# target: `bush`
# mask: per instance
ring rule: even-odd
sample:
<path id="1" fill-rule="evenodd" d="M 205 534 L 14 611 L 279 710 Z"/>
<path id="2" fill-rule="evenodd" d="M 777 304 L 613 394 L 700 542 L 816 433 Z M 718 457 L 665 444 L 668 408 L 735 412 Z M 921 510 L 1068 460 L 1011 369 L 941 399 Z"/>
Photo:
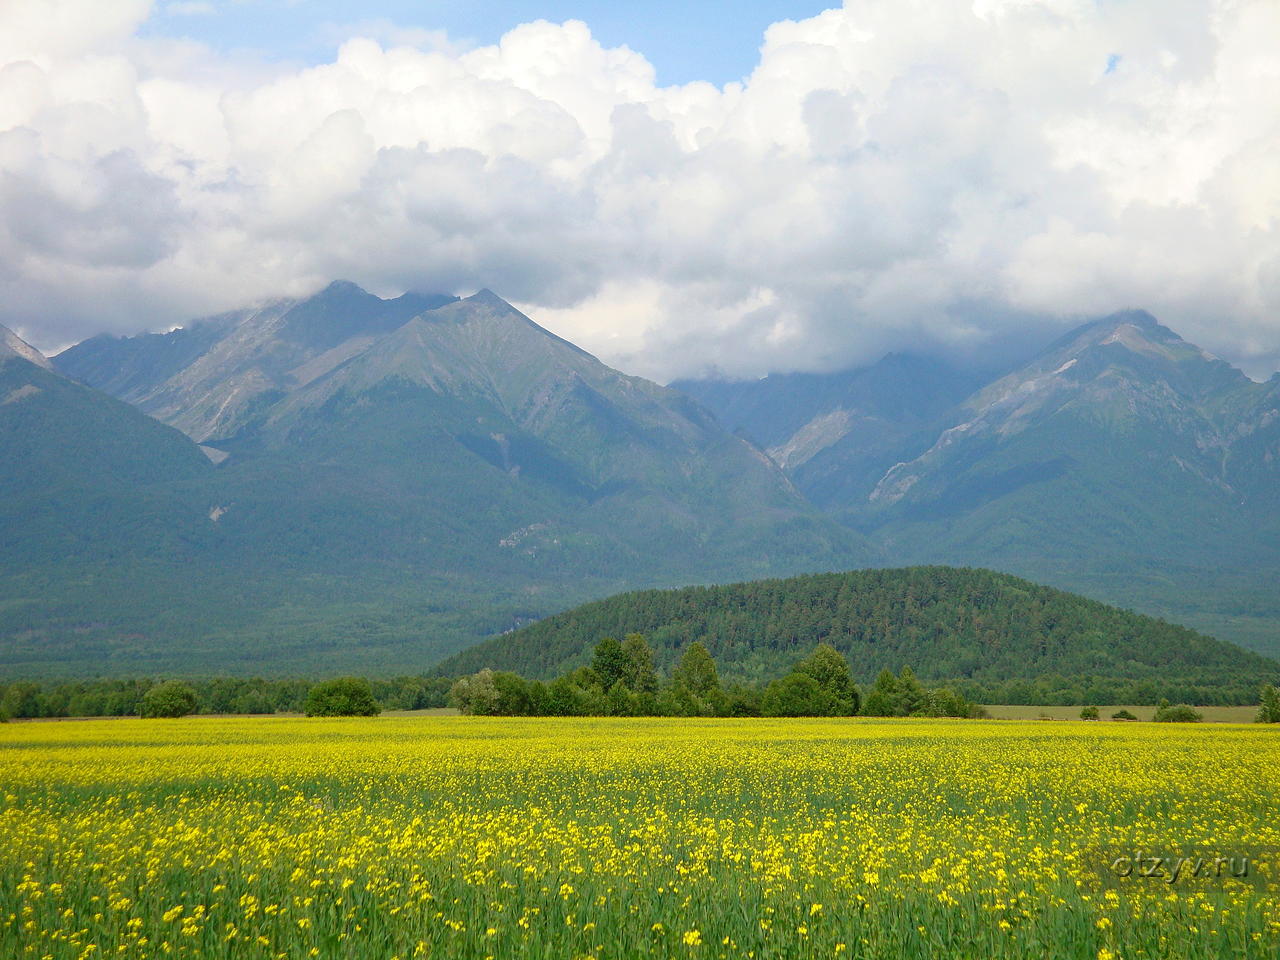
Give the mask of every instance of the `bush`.
<path id="1" fill-rule="evenodd" d="M 927 690 L 922 707 L 917 710 L 917 714 L 931 717 L 980 718 L 988 716 L 985 708 L 968 700 L 950 688 L 942 687 Z"/>
<path id="2" fill-rule="evenodd" d="M 1120 709 L 1112 714 L 1111 717 L 1114 720 L 1134 721 L 1138 720 L 1138 717 L 1128 710 L 1126 709 Z"/>
<path id="3" fill-rule="evenodd" d="M 342 677 L 318 684 L 311 689 L 305 702 L 304 711 L 310 717 L 358 716 L 374 716 L 380 713 L 380 707 L 367 680 L 354 677 Z"/>
<path id="4" fill-rule="evenodd" d="M 1171 707 L 1167 701 L 1162 700 L 1154 716 L 1154 722 L 1200 722 L 1203 718 L 1201 714 L 1185 703 Z"/>
<path id="5" fill-rule="evenodd" d="M 139 705 L 139 715 L 144 718 L 175 718 L 185 716 L 195 712 L 197 705 L 197 700 L 194 690 L 187 684 L 175 681 L 168 681 L 150 688 L 143 697 Z"/>
<path id="6" fill-rule="evenodd" d="M 1091 705 L 1082 708 L 1079 715 L 1081 720 L 1094 721 L 1099 720 L 1100 714 L 1097 707 Z"/>

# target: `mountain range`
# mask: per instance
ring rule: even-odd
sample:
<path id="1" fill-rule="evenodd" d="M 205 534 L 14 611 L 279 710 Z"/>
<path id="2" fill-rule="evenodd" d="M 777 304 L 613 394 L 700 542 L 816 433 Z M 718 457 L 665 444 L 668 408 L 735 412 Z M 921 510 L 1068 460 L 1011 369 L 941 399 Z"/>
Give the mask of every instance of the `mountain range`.
<path id="1" fill-rule="evenodd" d="M 663 386 L 618 372 L 552 334 L 486 289 L 468 298 L 413 293 L 387 300 L 340 281 L 310 297 L 272 301 L 158 334 L 93 337 L 48 360 L 7 331 L 0 338 L 0 535 L 0 672 L 8 674 L 416 672 L 471 643 L 614 592 L 912 562 L 993 566 L 1178 620 L 1268 653 L 1280 653 L 1277 520 L 1280 377 L 1259 385 L 1137 311 L 1090 322 L 999 377 L 976 374 L 938 359 L 896 353 L 869 367 L 833 374 L 788 374 L 750 382 L 696 381 Z"/>
<path id="2" fill-rule="evenodd" d="M 673 384 L 714 410 L 739 433 L 766 448 L 811 502 L 842 523 L 867 535 L 893 562 L 973 564 L 1001 569 L 1170 618 L 1270 653 L 1280 653 L 1280 513 L 1280 374 L 1263 384 L 1187 342 L 1142 311 L 1126 311 L 1083 325 L 1004 374 L 976 385 L 938 362 L 891 355 L 870 368 L 834 375 L 796 375 L 737 383 L 698 381 Z"/>
<path id="3" fill-rule="evenodd" d="M 40 390 L 0 409 L 4 435 L 49 439 L 41 454 L 70 484 L 66 495 L 33 480 L 26 458 L 7 458 L 5 484 L 26 490 L 0 518 L 8 545 L 0 613 L 5 669 L 16 672 L 420 670 L 471 640 L 635 584 L 661 585 L 873 563 L 876 552 L 858 532 L 833 524 L 804 499 L 773 461 L 679 392 L 621 374 L 545 330 L 487 290 L 465 299 L 411 295 L 384 301 L 348 283 L 335 283 L 311 298 L 273 302 L 160 335 L 91 339 L 57 356 L 51 372 L 15 355 L 2 367 L 13 392 Z M 129 462 L 155 464 L 131 485 L 98 483 Z M 144 424 L 154 433 L 155 457 L 139 448 Z M 61 425 L 55 437 L 42 425 L 52 417 Z"/>

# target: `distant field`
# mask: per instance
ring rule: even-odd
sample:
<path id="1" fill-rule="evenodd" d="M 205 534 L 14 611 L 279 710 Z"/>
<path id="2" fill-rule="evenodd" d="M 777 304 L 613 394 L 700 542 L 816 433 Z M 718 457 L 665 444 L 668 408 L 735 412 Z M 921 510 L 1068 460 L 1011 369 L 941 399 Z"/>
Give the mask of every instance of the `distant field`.
<path id="1" fill-rule="evenodd" d="M 351 720 L 205 718 L 170 721 L 125 720 L 0 725 L 0 957 L 394 958 L 876 958 L 1273 958 L 1280 947 L 1280 885 L 1256 857 L 1253 883 L 1215 877 L 1169 883 L 1114 875 L 1115 851 L 1203 851 L 1228 857 L 1280 850 L 1280 736 L 1270 727 L 906 720 L 517 719 L 417 716 Z"/>
<path id="2" fill-rule="evenodd" d="M 1081 706 L 986 705 L 985 708 L 993 719 L 1022 720 L 1050 719 L 1055 720 L 1079 720 Z M 1205 722 L 1254 723 L 1259 709 L 1255 706 L 1199 706 L 1194 709 L 1202 714 Z M 1109 720 L 1114 712 L 1124 709 L 1134 714 L 1141 721 L 1151 721 L 1156 710 L 1155 706 L 1124 705 L 1098 706 L 1101 720 Z"/>

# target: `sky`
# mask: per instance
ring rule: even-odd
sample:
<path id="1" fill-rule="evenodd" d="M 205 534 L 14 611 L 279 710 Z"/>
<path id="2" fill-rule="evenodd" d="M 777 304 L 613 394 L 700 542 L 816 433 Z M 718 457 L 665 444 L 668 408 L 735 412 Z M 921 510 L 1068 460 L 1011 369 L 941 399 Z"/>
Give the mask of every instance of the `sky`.
<path id="1" fill-rule="evenodd" d="M 765 29 L 776 21 L 811 17 L 829 6 L 818 0 L 651 0 L 645 3 L 596 0 L 468 0 L 389 0 L 363 5 L 355 18 L 349 0 L 173 0 L 153 7 L 152 16 L 140 27 L 139 36 L 194 39 L 224 54 L 244 53 L 270 60 L 315 65 L 329 61 L 343 41 L 356 34 L 372 35 L 387 42 L 435 43 L 443 39 L 462 50 L 497 43 L 505 32 L 524 22 L 581 20 L 589 24 L 594 39 L 605 47 L 627 46 L 642 53 L 654 68 L 658 85 L 705 81 L 719 85 L 744 79 L 754 68 Z"/>
<path id="2" fill-rule="evenodd" d="M 97 333 L 157 330 L 275 296 L 303 296 L 340 277 L 382 294 L 495 290 L 544 325 L 625 371 L 655 378 L 839 369 L 871 362 L 890 350 L 925 351 L 983 363 L 1090 317 L 1143 307 L 1190 340 L 1261 378 L 1280 368 L 1280 7 L 1272 0 L 856 0 L 828 10 L 821 3 L 365 2 L 356 21 L 334 0 L 0 0 L 0 322 L 47 352 Z"/>

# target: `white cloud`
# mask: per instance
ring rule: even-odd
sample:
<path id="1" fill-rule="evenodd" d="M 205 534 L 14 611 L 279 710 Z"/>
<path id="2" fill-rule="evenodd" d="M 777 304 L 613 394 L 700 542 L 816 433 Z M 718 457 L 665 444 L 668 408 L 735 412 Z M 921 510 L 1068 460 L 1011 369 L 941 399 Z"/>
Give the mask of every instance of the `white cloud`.
<path id="1" fill-rule="evenodd" d="M 225 61 L 193 44 L 132 38 L 151 6 L 140 0 L 10 0 L 0 12 L 0 321 L 47 347 L 98 331 L 152 328 L 344 276 L 381 291 L 494 288 L 550 327 L 626 369 L 662 378 L 710 369 L 739 374 L 846 365 L 894 348 L 982 349 L 1028 329 L 1126 306 L 1145 306 L 1188 337 L 1260 374 L 1280 364 L 1280 9 L 1272 0 L 1137 0 L 1119 5 L 1072 0 L 868 0 L 768 30 L 757 68 L 744 84 L 660 88 L 641 53 L 600 47 L 582 22 L 523 24 L 493 46 L 467 49 L 439 34 L 371 20 L 342 45 L 331 63 L 309 68 Z"/>
<path id="2" fill-rule="evenodd" d="M 0 8 L 0 64 L 26 59 L 48 62 L 54 59 L 65 60 L 110 49 L 122 42 L 147 18 L 153 5 L 152 0 L 111 0 L 105 3 L 94 0 L 6 0 Z"/>

